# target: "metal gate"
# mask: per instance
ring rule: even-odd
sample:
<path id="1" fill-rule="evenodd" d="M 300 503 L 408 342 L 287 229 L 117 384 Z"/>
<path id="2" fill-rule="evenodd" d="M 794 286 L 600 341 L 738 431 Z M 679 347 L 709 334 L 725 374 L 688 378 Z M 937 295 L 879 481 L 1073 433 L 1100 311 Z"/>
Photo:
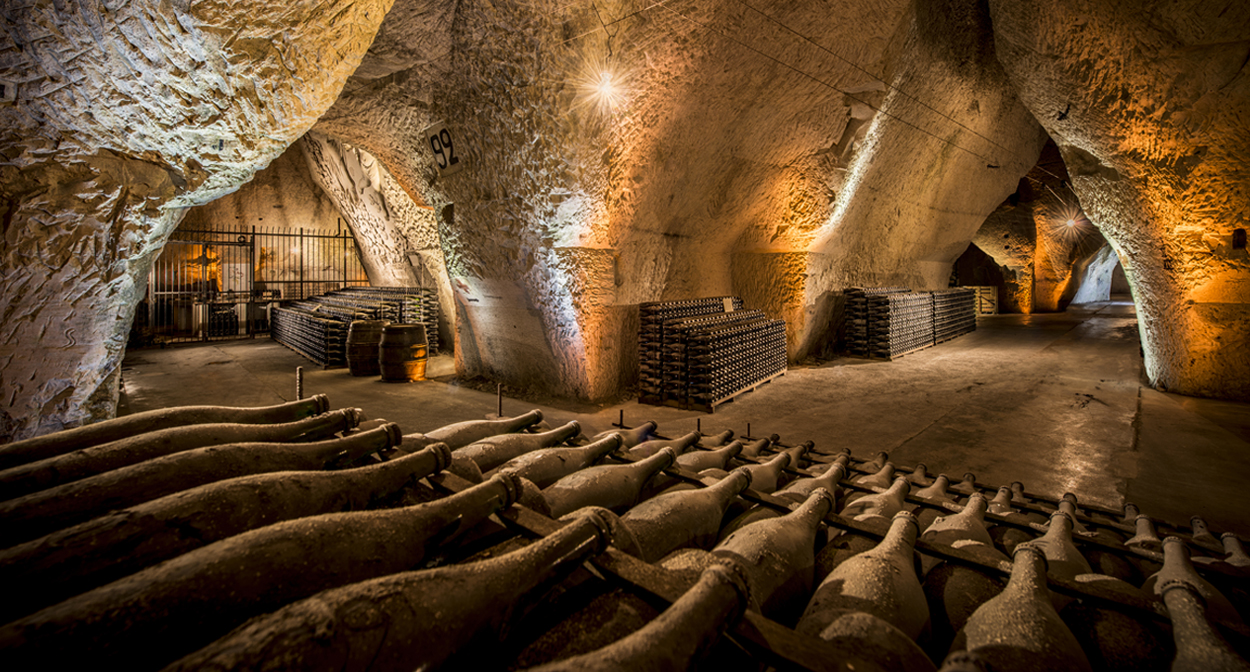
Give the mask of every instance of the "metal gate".
<path id="1" fill-rule="evenodd" d="M 349 286 L 368 286 L 354 237 L 342 226 L 334 235 L 303 230 L 260 229 L 216 230 L 177 230 L 171 237 L 149 275 L 147 293 L 136 314 L 131 346 L 254 337 L 269 330 L 269 311 L 278 301 L 300 299 Z"/>

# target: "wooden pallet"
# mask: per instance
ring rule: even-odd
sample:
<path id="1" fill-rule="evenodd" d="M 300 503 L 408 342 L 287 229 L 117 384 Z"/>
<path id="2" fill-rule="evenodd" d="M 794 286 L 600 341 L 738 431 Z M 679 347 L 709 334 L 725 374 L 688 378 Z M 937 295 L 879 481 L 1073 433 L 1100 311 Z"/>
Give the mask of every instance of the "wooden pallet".
<path id="1" fill-rule="evenodd" d="M 689 410 L 694 410 L 709 413 L 714 413 L 716 407 L 734 400 L 737 397 L 748 392 L 751 392 L 785 374 L 788 369 L 783 370 L 766 378 L 754 383 L 720 399 L 707 404 L 701 403 L 690 403 L 685 407 Z"/>

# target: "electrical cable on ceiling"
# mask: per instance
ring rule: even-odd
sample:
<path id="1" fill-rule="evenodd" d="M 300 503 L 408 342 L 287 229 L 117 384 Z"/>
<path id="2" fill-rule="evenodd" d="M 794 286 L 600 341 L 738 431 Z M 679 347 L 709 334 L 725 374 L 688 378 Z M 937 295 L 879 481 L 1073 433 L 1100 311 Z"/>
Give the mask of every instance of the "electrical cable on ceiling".
<path id="1" fill-rule="evenodd" d="M 854 62 L 840 55 L 818 43 L 813 39 L 754 6 L 744 0 L 734 0 L 815 47 L 841 61 L 881 83 L 889 89 L 895 91 L 925 108 L 979 137 L 988 143 L 1010 153 L 1010 149 L 971 128 L 954 118 L 940 111 L 898 87 L 893 85 Z"/>
<path id="2" fill-rule="evenodd" d="M 815 76 L 758 49 L 708 24 L 683 14 L 665 5 L 664 9 L 688 21 L 735 43 L 798 74 L 856 101 L 885 116 L 892 118 L 901 123 L 954 148 L 976 157 L 986 162 L 987 167 L 997 168 L 1000 164 L 985 156 L 955 143 L 906 120 L 898 116 L 885 111 L 869 102 L 844 91 L 833 85 Z"/>

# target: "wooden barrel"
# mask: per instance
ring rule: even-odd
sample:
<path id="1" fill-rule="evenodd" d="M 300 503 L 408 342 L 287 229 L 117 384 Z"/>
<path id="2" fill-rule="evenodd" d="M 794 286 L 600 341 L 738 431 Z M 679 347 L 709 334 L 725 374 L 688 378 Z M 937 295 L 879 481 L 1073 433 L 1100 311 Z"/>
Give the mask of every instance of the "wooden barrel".
<path id="1" fill-rule="evenodd" d="M 378 358 L 382 380 L 389 382 L 403 382 L 424 380 L 427 360 L 427 340 L 424 324 L 389 324 L 384 327 L 378 349 Z"/>
<path id="2" fill-rule="evenodd" d="M 379 346 L 383 333 L 384 327 L 390 323 L 382 320 L 357 320 L 350 323 L 346 343 L 346 359 L 350 373 L 354 376 L 375 376 L 380 374 L 379 359 Z"/>

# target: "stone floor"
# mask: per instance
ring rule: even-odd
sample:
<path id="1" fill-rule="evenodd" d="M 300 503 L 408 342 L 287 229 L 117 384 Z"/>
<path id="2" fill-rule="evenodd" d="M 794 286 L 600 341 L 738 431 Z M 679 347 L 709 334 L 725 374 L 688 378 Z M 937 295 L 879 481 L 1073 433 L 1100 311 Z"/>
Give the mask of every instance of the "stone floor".
<path id="1" fill-rule="evenodd" d="M 1201 514 L 1216 533 L 1231 530 L 1250 537 L 1250 490 L 1243 482 L 1250 474 L 1250 403 L 1205 400 L 1161 393 L 1143 385 L 1135 314 L 1131 302 L 1105 302 L 1050 315 L 981 317 L 974 333 L 891 362 L 846 358 L 790 370 L 786 375 L 707 414 L 629 403 L 599 406 L 576 403 L 535 404 L 505 397 L 502 408 L 507 416 L 538 407 L 551 424 L 577 419 L 587 436 L 608 428 L 623 413 L 627 425 L 655 419 L 662 434 L 676 436 L 694 430 L 698 421 L 706 434 L 728 429 L 759 436 L 777 432 L 787 444 L 813 440 L 820 451 L 850 450 L 859 457 L 886 450 L 898 465 L 926 464 L 931 473 L 945 472 L 956 481 L 968 470 L 986 485 L 1023 481 L 1029 491 L 1056 496 L 1071 490 L 1085 502 L 1116 508 L 1130 500 L 1146 514 L 1187 526 L 1190 515 Z M 427 431 L 447 423 L 482 418 L 496 412 L 497 396 L 458 385 L 450 356 L 431 359 L 427 381 L 399 385 L 350 376 L 345 369 L 322 370 L 274 341 L 260 339 L 128 352 L 124 365 L 121 413 L 190 404 L 269 405 L 295 398 L 295 367 L 304 366 L 305 394 L 326 393 L 333 407 L 360 406 L 368 417 L 397 421 L 406 433 Z"/>

